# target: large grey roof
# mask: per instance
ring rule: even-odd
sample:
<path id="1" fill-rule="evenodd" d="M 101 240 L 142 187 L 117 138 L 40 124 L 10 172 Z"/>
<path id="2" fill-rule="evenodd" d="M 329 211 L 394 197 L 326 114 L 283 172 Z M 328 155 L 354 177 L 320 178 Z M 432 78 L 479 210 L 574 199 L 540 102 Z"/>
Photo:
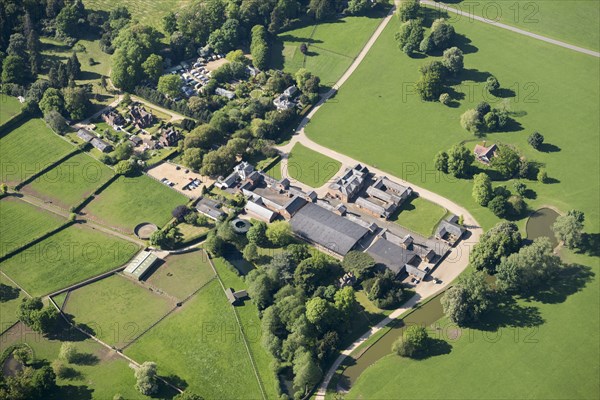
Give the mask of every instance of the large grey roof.
<path id="1" fill-rule="evenodd" d="M 313 203 L 308 203 L 295 214 L 290 221 L 293 232 L 300 236 L 320 245 L 342 256 L 348 253 L 362 237 L 366 235 L 369 230 L 351 221 Z"/>
<path id="2" fill-rule="evenodd" d="M 406 264 L 411 262 L 417 255 L 412 251 L 404 249 L 385 239 L 379 239 L 369 247 L 367 251 L 375 260 L 377 262 L 383 264 L 392 271 L 397 274 L 401 272 Z"/>

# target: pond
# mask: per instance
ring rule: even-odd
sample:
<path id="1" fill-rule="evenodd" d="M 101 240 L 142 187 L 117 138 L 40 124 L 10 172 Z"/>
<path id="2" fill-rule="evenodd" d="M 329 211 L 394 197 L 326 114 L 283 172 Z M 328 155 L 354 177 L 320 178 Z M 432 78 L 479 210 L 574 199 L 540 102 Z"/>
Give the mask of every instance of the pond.
<path id="1" fill-rule="evenodd" d="M 526 225 L 527 239 L 532 240 L 544 236 L 549 238 L 554 249 L 559 243 L 558 242 L 552 229 L 552 226 L 560 214 L 549 208 L 542 208 L 535 211 L 529 218 Z"/>
<path id="2" fill-rule="evenodd" d="M 17 375 L 22 369 L 23 371 L 24 365 L 20 361 L 15 358 L 13 353 L 11 353 L 4 362 L 2 366 L 2 372 L 5 377 L 13 377 Z"/>
<path id="3" fill-rule="evenodd" d="M 392 328 L 374 344 L 361 354 L 357 354 L 357 360 L 352 357 L 346 361 L 348 365 L 340 378 L 338 385 L 342 390 L 347 391 L 358 378 L 366 368 L 373 364 L 381 358 L 391 353 L 391 349 L 394 342 L 403 332 L 405 326 L 415 325 L 430 326 L 444 316 L 441 301 L 441 293 L 403 319 L 392 322 Z"/>

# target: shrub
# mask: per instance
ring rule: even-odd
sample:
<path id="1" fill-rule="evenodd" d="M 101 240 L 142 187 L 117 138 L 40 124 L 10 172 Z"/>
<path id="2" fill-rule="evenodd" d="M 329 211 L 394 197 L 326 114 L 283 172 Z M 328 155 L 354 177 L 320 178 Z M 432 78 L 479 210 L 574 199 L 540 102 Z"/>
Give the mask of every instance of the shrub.
<path id="1" fill-rule="evenodd" d="M 422 353 L 426 348 L 429 337 L 426 328 L 422 326 L 414 325 L 407 328 L 403 335 L 394 342 L 392 349 L 393 352 L 402 357 L 415 357 Z"/>
<path id="2" fill-rule="evenodd" d="M 447 105 L 450 103 L 451 99 L 450 95 L 447 93 L 442 93 L 439 98 L 440 103 L 444 104 L 442 105 Z"/>
<path id="3" fill-rule="evenodd" d="M 74 344 L 71 342 L 63 342 L 60 349 L 58 358 L 69 363 L 72 363 L 76 361 L 77 357 L 78 354 Z"/>
<path id="4" fill-rule="evenodd" d="M 547 183 L 548 181 L 548 177 L 547 173 L 545 169 L 540 169 L 537 175 L 537 180 L 542 183 Z"/>
<path id="5" fill-rule="evenodd" d="M 544 137 L 539 132 L 535 131 L 527 138 L 528 142 L 534 149 L 539 150 L 544 141 Z"/>

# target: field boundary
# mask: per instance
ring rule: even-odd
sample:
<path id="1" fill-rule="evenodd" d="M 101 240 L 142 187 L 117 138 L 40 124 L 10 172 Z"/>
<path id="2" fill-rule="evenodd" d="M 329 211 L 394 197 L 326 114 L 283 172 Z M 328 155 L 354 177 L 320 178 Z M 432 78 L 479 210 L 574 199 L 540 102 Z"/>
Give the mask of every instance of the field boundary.
<path id="1" fill-rule="evenodd" d="M 31 241 L 13 250 L 0 258 L 0 262 L 4 261 L 16 255 L 38 243 L 69 227 L 75 223 L 75 221 L 67 221 L 58 227 L 44 233 L 39 236 Z"/>
<path id="2" fill-rule="evenodd" d="M 2 138 L 17 128 L 23 125 L 31 119 L 33 118 L 31 115 L 23 111 L 22 111 L 7 120 L 4 124 L 0 125 L 0 138 Z"/>
<path id="3" fill-rule="evenodd" d="M 239 316 L 236 309 L 233 303 L 231 306 L 233 310 L 238 326 L 242 335 L 245 347 L 248 355 L 263 398 L 263 400 L 267 400 L 267 398 L 262 380 L 258 372 L 255 361 L 250 348 L 248 344 L 248 340 L 246 335 L 243 329 Z M 225 286 L 217 270 L 214 265 L 211 257 L 205 252 L 208 258 L 210 264 L 222 288 L 224 293 L 226 289 Z"/>
<path id="4" fill-rule="evenodd" d="M 82 151 L 76 147 L 74 150 L 69 153 L 58 160 L 51 163 L 46 166 L 39 171 L 28 178 L 24 180 L 15 186 L 15 190 L 19 190 L 47 172 L 61 164 L 70 158 L 76 155 Z"/>

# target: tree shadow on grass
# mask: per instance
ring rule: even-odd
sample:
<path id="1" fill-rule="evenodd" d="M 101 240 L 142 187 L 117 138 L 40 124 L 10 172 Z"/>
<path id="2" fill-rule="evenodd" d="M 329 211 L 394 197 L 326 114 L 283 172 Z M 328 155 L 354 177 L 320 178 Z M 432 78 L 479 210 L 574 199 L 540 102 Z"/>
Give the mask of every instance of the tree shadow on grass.
<path id="1" fill-rule="evenodd" d="M 564 302 L 569 296 L 582 290 L 588 283 L 592 281 L 595 275 L 590 267 L 577 264 L 568 264 L 563 267 L 556 276 L 551 279 L 545 284 L 533 290 L 529 296 L 523 296 L 524 299 L 538 301 L 547 304 L 555 304 Z"/>
<path id="2" fill-rule="evenodd" d="M 586 254 L 593 257 L 597 257 L 600 256 L 600 234 L 598 233 L 588 234 L 590 233 L 582 233 L 581 243 L 579 246 L 579 253 Z"/>
<path id="3" fill-rule="evenodd" d="M 61 385 L 56 388 L 51 394 L 46 394 L 49 400 L 60 400 L 64 399 L 77 400 L 91 400 L 92 396 L 93 390 L 85 386 L 65 385 Z"/>
<path id="4" fill-rule="evenodd" d="M 539 151 L 546 153 L 551 153 L 560 152 L 561 150 L 561 148 L 555 145 L 547 143 L 542 143 L 539 147 Z"/>
<path id="5" fill-rule="evenodd" d="M 79 342 L 88 339 L 88 336 L 73 327 L 61 318 L 60 318 L 56 328 L 51 332 L 46 335 L 49 339 L 54 340 L 75 342 Z M 73 316 L 67 315 L 67 317 L 72 321 Z M 88 328 L 88 330 L 93 332 L 92 328 Z"/>
<path id="6" fill-rule="evenodd" d="M 452 345 L 444 340 L 433 338 L 428 338 L 424 350 L 413 357 L 412 358 L 416 360 L 424 360 L 432 357 L 450 354 L 452 350 Z"/>
<path id="7" fill-rule="evenodd" d="M 68 380 L 83 380 L 84 376 L 81 372 L 71 367 L 65 366 L 63 371 L 61 375 L 62 378 Z"/>
<path id="8" fill-rule="evenodd" d="M 16 299 L 19 297 L 20 289 L 7 285 L 0 283 L 0 303 L 5 302 Z"/>
<path id="9" fill-rule="evenodd" d="M 74 356 L 74 358 L 72 362 L 77 365 L 81 365 L 90 366 L 97 365 L 100 361 L 100 360 L 96 355 L 89 353 L 79 353 Z"/>
<path id="10" fill-rule="evenodd" d="M 478 52 L 478 47 L 474 46 L 472 43 L 471 39 L 462 34 L 455 34 L 454 40 L 453 41 L 453 45 L 459 48 L 460 48 L 464 55 Z"/>
<path id="11" fill-rule="evenodd" d="M 486 72 L 480 71 L 476 69 L 464 69 L 458 76 L 462 82 L 463 81 L 485 82 L 489 76 L 491 76 L 490 72 Z"/>
<path id="12" fill-rule="evenodd" d="M 496 331 L 501 328 L 510 327 L 532 327 L 541 325 L 545 322 L 540 313 L 539 308 L 532 306 L 523 306 L 517 303 L 514 297 L 507 293 L 498 292 L 494 295 L 493 304 L 489 310 L 481 317 L 479 321 L 469 324 L 468 327 L 484 331 Z"/>

